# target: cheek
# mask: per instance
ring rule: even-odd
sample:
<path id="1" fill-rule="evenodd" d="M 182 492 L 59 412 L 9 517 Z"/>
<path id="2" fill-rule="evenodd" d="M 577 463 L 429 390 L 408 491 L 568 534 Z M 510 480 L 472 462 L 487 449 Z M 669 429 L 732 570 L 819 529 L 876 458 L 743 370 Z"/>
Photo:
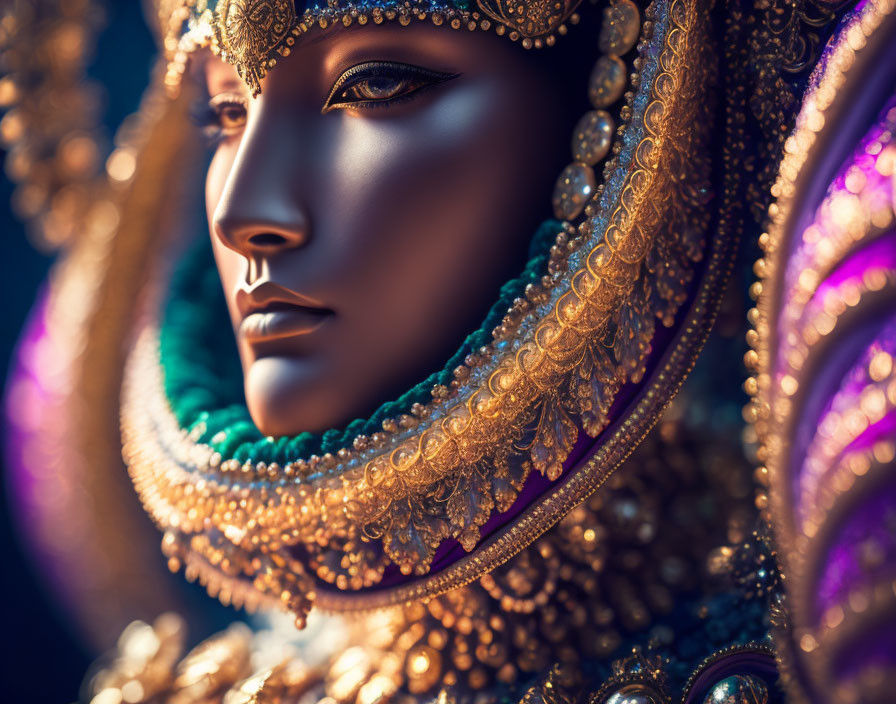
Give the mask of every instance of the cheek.
<path id="1" fill-rule="evenodd" d="M 513 115 L 515 102 L 503 93 L 497 82 L 481 79 L 459 88 L 449 89 L 435 101 L 419 98 L 425 105 L 418 109 L 399 107 L 403 114 L 391 119 L 345 119 L 341 133 L 335 141 L 336 149 L 333 165 L 337 172 L 352 175 L 347 185 L 354 191 L 368 191 L 372 200 L 387 197 L 403 201 L 406 208 L 421 198 L 444 203 L 451 201 L 456 193 L 472 190 L 468 183 L 492 192 L 501 187 L 501 183 L 479 174 L 507 172 L 508 158 L 518 135 L 514 125 L 524 121 Z"/>
<path id="2" fill-rule="evenodd" d="M 239 323 L 239 314 L 235 304 L 234 293 L 238 285 L 245 277 L 248 263 L 245 258 L 222 244 L 220 238 L 214 235 L 213 224 L 215 211 L 223 193 L 236 153 L 236 146 L 223 145 L 216 150 L 207 172 L 205 188 L 205 201 L 207 221 L 215 260 L 227 303 L 229 314 L 235 329 Z"/>
<path id="3" fill-rule="evenodd" d="M 550 189 L 558 169 L 553 162 L 566 151 L 544 136 L 563 132 L 549 124 L 553 118 L 536 109 L 529 91 L 519 90 L 504 75 L 475 77 L 439 92 L 437 99 L 421 96 L 421 107 L 408 102 L 395 117 L 358 118 L 350 115 L 342 119 L 321 196 L 328 206 L 318 212 L 318 231 L 345 278 L 354 282 L 351 290 L 364 292 L 362 311 L 377 310 L 392 323 L 392 343 L 421 345 L 420 325 L 443 318 L 450 309 L 458 327 L 445 326 L 441 345 L 449 348 L 477 325 L 502 284 L 521 270 L 530 239 L 541 219 L 550 215 Z M 438 346 L 438 335 L 427 332 L 426 337 Z"/>
<path id="4" fill-rule="evenodd" d="M 236 147 L 225 144 L 217 148 L 210 162 L 206 176 L 205 191 L 205 201 L 207 218 L 211 233 L 211 227 L 215 211 L 223 193 L 226 183 L 236 155 Z"/>
<path id="5" fill-rule="evenodd" d="M 554 176 L 544 157 L 553 151 L 547 139 L 541 147 L 536 136 L 544 132 L 538 116 L 527 115 L 527 99 L 516 95 L 501 81 L 482 76 L 460 87 L 449 87 L 435 101 L 422 96 L 424 107 L 405 110 L 397 117 L 361 119 L 345 116 L 333 141 L 334 148 L 322 194 L 329 205 L 320 214 L 333 247 L 352 254 L 348 263 L 360 276 L 385 273 L 381 267 L 374 271 L 365 265 L 371 255 L 380 261 L 388 253 L 392 271 L 404 261 L 418 269 L 426 269 L 428 264 L 440 264 L 440 270 L 450 270 L 455 262 L 467 262 L 472 256 L 489 258 L 507 254 L 507 246 L 524 254 L 533 219 L 549 214 L 549 188 Z M 542 172 L 550 175 L 546 181 L 537 176 Z"/>

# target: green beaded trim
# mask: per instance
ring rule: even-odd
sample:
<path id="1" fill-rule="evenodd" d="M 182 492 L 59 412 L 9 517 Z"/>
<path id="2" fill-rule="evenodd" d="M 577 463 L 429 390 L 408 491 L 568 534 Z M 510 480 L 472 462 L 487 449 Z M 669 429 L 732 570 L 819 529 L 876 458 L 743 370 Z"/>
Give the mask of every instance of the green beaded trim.
<path id="1" fill-rule="evenodd" d="M 539 227 L 530 246 L 530 259 L 519 276 L 504 285 L 481 326 L 469 336 L 442 369 L 430 375 L 396 400 L 382 404 L 370 418 L 353 420 L 345 428 L 278 438 L 264 437 L 252 421 L 245 403 L 241 367 L 223 294 L 208 239 L 201 236 L 175 266 L 160 330 L 160 355 L 166 396 L 179 425 L 188 431 L 195 442 L 207 444 L 224 457 L 244 461 L 286 464 L 316 454 L 334 453 L 344 447 L 351 447 L 355 437 L 381 431 L 383 421 L 408 412 L 414 403 L 430 403 L 433 386 L 451 384 L 454 369 L 463 363 L 466 357 L 492 341 L 492 331 L 499 325 L 516 298 L 523 296 L 527 284 L 538 282 L 546 270 L 551 246 L 564 227 L 559 220 L 547 220 Z"/>

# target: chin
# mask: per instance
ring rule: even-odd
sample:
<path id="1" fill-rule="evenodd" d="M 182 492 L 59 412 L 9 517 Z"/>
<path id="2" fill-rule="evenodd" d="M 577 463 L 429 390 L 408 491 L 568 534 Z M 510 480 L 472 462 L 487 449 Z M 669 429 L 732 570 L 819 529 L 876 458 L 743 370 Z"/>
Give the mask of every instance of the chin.
<path id="1" fill-rule="evenodd" d="M 340 394 L 337 384 L 327 382 L 334 377 L 323 369 L 325 365 L 312 359 L 271 356 L 254 360 L 244 369 L 246 402 L 252 419 L 263 435 L 277 437 L 287 435 L 297 435 L 303 432 L 318 433 L 345 423 L 345 411 L 338 402 L 346 394 Z"/>

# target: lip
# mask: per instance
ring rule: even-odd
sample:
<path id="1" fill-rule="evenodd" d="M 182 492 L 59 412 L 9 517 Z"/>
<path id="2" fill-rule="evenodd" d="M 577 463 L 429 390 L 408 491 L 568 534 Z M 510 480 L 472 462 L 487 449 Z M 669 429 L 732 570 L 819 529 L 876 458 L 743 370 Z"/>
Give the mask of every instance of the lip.
<path id="1" fill-rule="evenodd" d="M 249 287 L 241 287 L 236 293 L 236 305 L 243 317 L 239 327 L 239 335 L 248 342 L 262 342 L 310 334 L 319 328 L 335 313 L 319 302 L 273 282 L 265 281 Z"/>

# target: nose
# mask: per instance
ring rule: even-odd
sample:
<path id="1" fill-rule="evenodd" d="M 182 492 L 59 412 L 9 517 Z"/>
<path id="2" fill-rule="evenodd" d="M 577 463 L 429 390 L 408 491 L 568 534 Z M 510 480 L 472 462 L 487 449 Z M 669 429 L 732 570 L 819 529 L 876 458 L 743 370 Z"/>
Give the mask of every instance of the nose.
<path id="1" fill-rule="evenodd" d="M 213 223 L 214 232 L 223 244 L 248 258 L 275 254 L 281 251 L 299 248 L 308 242 L 308 226 L 306 214 L 299 208 L 278 207 L 269 199 L 265 199 L 253 213 L 242 205 L 239 210 L 230 205 L 216 208 Z"/>
<path id="2" fill-rule="evenodd" d="M 213 233 L 224 245 L 250 259 L 268 256 L 287 250 L 303 247 L 308 243 L 310 234 L 309 216 L 296 189 L 295 158 L 285 153 L 282 144 L 278 145 L 264 129 L 259 129 L 249 128 L 244 136 L 230 169 L 213 213 L 212 226 Z"/>

